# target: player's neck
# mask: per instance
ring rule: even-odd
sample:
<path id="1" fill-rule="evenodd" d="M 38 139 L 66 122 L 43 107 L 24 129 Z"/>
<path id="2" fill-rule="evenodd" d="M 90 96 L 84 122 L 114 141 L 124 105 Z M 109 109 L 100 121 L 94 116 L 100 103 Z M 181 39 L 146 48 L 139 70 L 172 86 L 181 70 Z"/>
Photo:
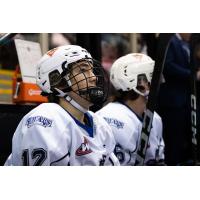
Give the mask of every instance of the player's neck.
<path id="1" fill-rule="evenodd" d="M 142 117 L 143 114 L 146 107 L 146 103 L 144 99 L 140 97 L 136 100 L 128 100 L 125 102 L 135 113 L 141 117 Z"/>
<path id="2" fill-rule="evenodd" d="M 79 110 L 70 104 L 70 103 L 63 99 L 60 99 L 59 105 L 63 108 L 68 112 L 79 121 L 82 123 L 84 123 L 84 113 Z"/>

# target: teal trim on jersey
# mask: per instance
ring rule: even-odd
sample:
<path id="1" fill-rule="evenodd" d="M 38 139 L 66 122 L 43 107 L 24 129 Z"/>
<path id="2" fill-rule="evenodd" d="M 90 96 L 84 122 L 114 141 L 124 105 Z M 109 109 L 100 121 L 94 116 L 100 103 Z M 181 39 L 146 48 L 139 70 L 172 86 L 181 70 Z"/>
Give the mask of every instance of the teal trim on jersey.
<path id="1" fill-rule="evenodd" d="M 84 117 L 85 116 L 87 120 L 87 124 L 83 124 L 78 120 L 74 117 L 67 111 L 69 115 L 73 118 L 77 125 L 84 129 L 88 134 L 90 137 L 93 137 L 94 133 L 93 135 L 93 118 L 89 113 L 85 113 Z"/>
<path id="2" fill-rule="evenodd" d="M 134 112 L 135 111 L 131 109 L 128 105 L 121 101 L 117 101 L 120 103 L 125 106 L 136 115 L 137 118 L 142 122 L 143 122 L 143 118 L 138 115 L 138 114 Z"/>

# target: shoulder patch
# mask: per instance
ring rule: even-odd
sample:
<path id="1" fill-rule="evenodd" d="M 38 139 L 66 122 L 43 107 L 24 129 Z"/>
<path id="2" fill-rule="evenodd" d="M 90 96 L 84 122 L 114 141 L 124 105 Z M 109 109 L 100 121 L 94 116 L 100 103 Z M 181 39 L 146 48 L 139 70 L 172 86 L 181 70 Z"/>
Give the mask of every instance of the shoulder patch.
<path id="1" fill-rule="evenodd" d="M 108 124 L 115 127 L 119 129 L 121 128 L 121 130 L 124 126 L 124 123 L 118 120 L 117 119 L 104 117 L 104 118 L 107 122 Z"/>
<path id="2" fill-rule="evenodd" d="M 28 118 L 25 125 L 29 128 L 34 125 L 40 125 L 46 128 L 47 127 L 51 127 L 52 125 L 52 123 L 53 121 L 45 117 L 41 116 L 36 116 Z"/>

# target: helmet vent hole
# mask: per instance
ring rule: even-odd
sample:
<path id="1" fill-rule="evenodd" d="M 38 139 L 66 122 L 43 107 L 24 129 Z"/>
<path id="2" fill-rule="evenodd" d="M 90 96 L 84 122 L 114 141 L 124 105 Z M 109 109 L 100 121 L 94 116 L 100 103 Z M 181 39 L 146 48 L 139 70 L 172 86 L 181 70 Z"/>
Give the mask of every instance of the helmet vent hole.
<path id="1" fill-rule="evenodd" d="M 66 66 L 67 62 L 68 61 L 64 61 L 62 64 L 62 69 L 64 72 L 67 68 L 67 64 Z"/>
<path id="2" fill-rule="evenodd" d="M 124 70 L 124 75 L 127 76 L 128 76 L 127 73 L 127 69 Z"/>
<path id="3" fill-rule="evenodd" d="M 132 82 L 136 79 L 132 79 L 132 80 L 129 81 Z"/>

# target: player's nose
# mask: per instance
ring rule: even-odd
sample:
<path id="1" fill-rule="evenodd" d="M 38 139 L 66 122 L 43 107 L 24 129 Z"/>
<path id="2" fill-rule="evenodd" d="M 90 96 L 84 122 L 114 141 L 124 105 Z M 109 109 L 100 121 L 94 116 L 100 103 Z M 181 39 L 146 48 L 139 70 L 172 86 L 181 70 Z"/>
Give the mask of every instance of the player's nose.
<path id="1" fill-rule="evenodd" d="M 97 78 L 95 74 L 94 74 L 92 70 L 90 70 L 89 75 L 89 81 L 92 82 L 96 82 Z"/>

